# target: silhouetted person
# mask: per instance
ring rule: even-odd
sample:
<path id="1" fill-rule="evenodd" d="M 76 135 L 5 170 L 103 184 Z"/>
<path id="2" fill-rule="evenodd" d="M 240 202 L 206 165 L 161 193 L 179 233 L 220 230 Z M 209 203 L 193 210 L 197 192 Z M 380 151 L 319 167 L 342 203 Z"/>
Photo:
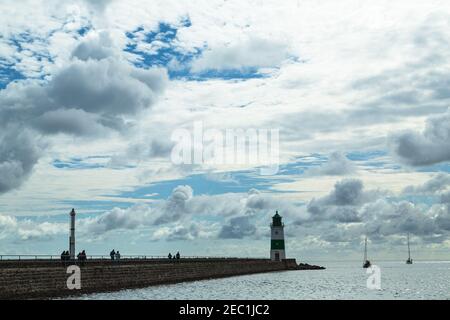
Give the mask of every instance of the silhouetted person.
<path id="1" fill-rule="evenodd" d="M 82 265 L 84 265 L 84 263 L 87 259 L 86 253 L 84 249 L 81 253 L 81 257 Z"/>
<path id="2" fill-rule="evenodd" d="M 118 250 L 117 253 L 115 254 L 115 258 L 118 262 L 120 260 L 121 256 L 120 252 Z"/>
<path id="3" fill-rule="evenodd" d="M 115 256 L 115 253 L 116 255 L 114 248 L 110 253 L 111 260 L 114 260 Z"/>
<path id="4" fill-rule="evenodd" d="M 66 251 L 63 251 L 61 254 L 61 261 L 64 266 L 66 263 Z"/>
<path id="5" fill-rule="evenodd" d="M 168 259 L 171 260 L 172 258 L 172 256 L 170 252 L 168 255 Z"/>
<path id="6" fill-rule="evenodd" d="M 181 253 L 177 252 L 176 257 L 177 260 L 181 259 L 180 258 L 180 254 Z"/>
<path id="7" fill-rule="evenodd" d="M 83 265 L 83 259 L 82 254 L 80 251 L 77 256 L 77 259 L 80 265 Z"/>

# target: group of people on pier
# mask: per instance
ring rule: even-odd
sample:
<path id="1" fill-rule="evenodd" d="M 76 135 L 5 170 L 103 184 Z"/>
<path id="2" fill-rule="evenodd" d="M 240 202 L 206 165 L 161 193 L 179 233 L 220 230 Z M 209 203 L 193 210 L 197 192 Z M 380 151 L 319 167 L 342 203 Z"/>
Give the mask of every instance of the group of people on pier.
<path id="1" fill-rule="evenodd" d="M 87 260 L 87 256 L 85 250 L 84 250 L 78 254 L 77 257 L 78 261 L 82 264 L 85 264 L 83 263 Z"/>
<path id="2" fill-rule="evenodd" d="M 77 258 L 80 263 L 85 263 L 83 262 L 87 260 L 87 256 L 85 250 L 82 250 L 84 251 L 78 253 Z M 69 251 L 63 251 L 61 254 L 61 261 L 65 262 L 71 260 L 71 257 Z"/>
<path id="3" fill-rule="evenodd" d="M 117 260 L 115 261 L 119 261 L 121 257 L 121 256 L 119 251 L 115 252 L 114 248 L 110 253 L 110 257 L 112 261 Z"/>
<path id="4" fill-rule="evenodd" d="M 168 259 L 170 260 L 174 259 L 179 260 L 180 258 L 180 254 L 178 251 L 176 254 L 172 256 L 172 255 L 170 252 L 168 255 Z"/>
<path id="5" fill-rule="evenodd" d="M 70 259 L 70 255 L 69 251 L 63 251 L 61 254 L 61 261 L 69 261 Z"/>
<path id="6" fill-rule="evenodd" d="M 121 259 L 121 255 L 119 251 L 116 252 L 114 248 L 110 253 L 110 257 L 112 261 L 118 261 Z M 77 258 L 77 259 L 82 265 L 87 260 L 87 256 L 85 250 L 82 250 L 84 251 L 78 253 Z M 61 254 L 61 261 L 65 262 L 71 260 L 71 257 L 69 251 L 63 251 Z M 180 260 L 181 257 L 179 252 L 173 255 L 170 252 L 168 255 L 168 259 L 171 260 Z"/>

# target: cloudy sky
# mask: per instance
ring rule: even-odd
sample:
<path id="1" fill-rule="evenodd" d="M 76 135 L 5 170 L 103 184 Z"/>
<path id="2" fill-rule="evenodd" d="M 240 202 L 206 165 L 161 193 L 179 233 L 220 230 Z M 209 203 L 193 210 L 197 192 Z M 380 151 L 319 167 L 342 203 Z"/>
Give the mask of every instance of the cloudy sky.
<path id="1" fill-rule="evenodd" d="M 450 239 L 450 5 L 447 1 L 291 0 L 205 1 L 84 0 L 74 1 L 2 0 L 0 9 L 0 254 L 33 253 L 58 254 L 68 246 L 68 214 L 73 206 L 77 211 L 77 250 L 86 249 L 89 254 L 105 254 L 114 248 L 124 254 L 165 254 L 179 250 L 186 255 L 268 256 L 270 218 L 278 209 L 286 225 L 287 255 L 301 260 L 362 259 L 362 245 L 365 235 L 369 237 L 371 259 L 406 259 L 406 235 L 410 232 L 414 259 L 449 259 Z M 264 176 L 255 165 L 181 165 L 171 162 L 172 133 L 179 128 L 191 129 L 197 120 L 209 129 L 278 129 L 280 133 L 280 166 L 277 175 Z"/>

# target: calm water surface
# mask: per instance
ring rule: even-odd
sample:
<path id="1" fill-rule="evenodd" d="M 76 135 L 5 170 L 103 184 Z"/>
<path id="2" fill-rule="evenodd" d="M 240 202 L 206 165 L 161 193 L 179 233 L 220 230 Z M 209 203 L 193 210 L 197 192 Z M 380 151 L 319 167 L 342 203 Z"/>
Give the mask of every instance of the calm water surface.
<path id="1" fill-rule="evenodd" d="M 80 299 L 202 299 L 212 299 L 216 300 L 227 299 L 287 299 L 291 300 L 296 299 L 450 299 L 450 261 L 442 262 L 422 261 L 409 265 L 399 262 L 380 262 L 375 264 L 381 268 L 381 290 L 367 290 L 366 282 L 369 275 L 361 267 L 359 262 L 323 262 L 318 264 L 326 266 L 327 270 L 309 271 L 292 271 L 260 274 L 169 285 L 157 286 L 141 289 L 125 290 L 117 292 L 85 295 Z"/>

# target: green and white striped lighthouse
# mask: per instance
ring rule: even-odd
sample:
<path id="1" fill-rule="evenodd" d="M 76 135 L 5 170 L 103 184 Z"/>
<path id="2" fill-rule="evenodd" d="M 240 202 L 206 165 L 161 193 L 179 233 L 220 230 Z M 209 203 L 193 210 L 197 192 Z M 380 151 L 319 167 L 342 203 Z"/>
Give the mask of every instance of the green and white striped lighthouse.
<path id="1" fill-rule="evenodd" d="M 272 217 L 271 230 L 271 248 L 270 255 L 272 261 L 280 261 L 286 258 L 285 252 L 284 229 L 284 225 L 282 222 L 282 218 L 276 210 L 276 214 Z"/>

